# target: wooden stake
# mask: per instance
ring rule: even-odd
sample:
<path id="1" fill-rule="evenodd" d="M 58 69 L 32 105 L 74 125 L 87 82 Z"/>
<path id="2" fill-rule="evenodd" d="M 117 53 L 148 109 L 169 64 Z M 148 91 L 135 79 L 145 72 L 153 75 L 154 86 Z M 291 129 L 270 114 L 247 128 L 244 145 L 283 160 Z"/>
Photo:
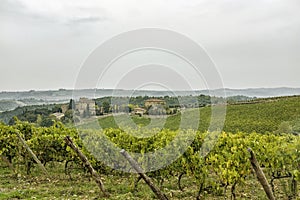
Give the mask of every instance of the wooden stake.
<path id="1" fill-rule="evenodd" d="M 104 185 L 101 179 L 101 177 L 94 169 L 90 163 L 87 158 L 74 144 L 69 136 L 66 136 L 64 140 L 65 140 L 66 144 L 73 150 L 74 150 L 81 160 L 86 167 L 87 167 L 93 178 L 104 195 L 104 196 L 108 197 L 109 195 L 105 190 Z"/>
<path id="2" fill-rule="evenodd" d="M 143 170 L 135 160 L 123 149 L 120 152 L 128 161 L 130 164 L 135 170 L 143 179 L 146 183 L 160 200 L 168 200 L 168 199 L 165 194 L 162 193 L 157 186 L 155 186 L 151 179 L 145 174 L 144 174 Z"/>
<path id="3" fill-rule="evenodd" d="M 16 133 L 19 139 L 25 148 L 29 153 L 41 169 L 42 170 L 44 174 L 48 176 L 49 175 L 43 164 L 41 162 L 33 152 L 27 144 L 25 140 L 21 137 L 20 133 L 17 131 Z"/>
<path id="4" fill-rule="evenodd" d="M 258 162 L 254 153 L 251 148 L 248 148 L 248 150 L 251 156 L 250 159 L 251 164 L 256 174 L 258 180 L 263 187 L 264 190 L 266 194 L 269 199 L 270 200 L 275 200 L 275 198 L 272 191 L 271 187 L 268 182 Z"/>

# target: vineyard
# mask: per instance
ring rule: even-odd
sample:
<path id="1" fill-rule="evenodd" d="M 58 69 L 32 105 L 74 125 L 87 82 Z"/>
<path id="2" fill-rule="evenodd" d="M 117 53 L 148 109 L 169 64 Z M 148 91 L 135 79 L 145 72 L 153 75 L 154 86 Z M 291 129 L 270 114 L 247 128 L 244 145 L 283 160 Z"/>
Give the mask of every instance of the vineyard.
<path id="1" fill-rule="evenodd" d="M 265 172 L 276 196 L 282 198 L 299 198 L 299 190 L 297 184 L 300 180 L 300 138 L 289 134 L 263 134 L 253 133 L 249 134 L 240 132 L 234 134 L 222 132 L 213 150 L 205 157 L 198 156 L 205 137 L 214 137 L 213 133 L 203 132 L 193 132 L 186 130 L 181 132 L 176 144 L 185 142 L 188 135 L 195 134 L 195 139 L 181 157 L 175 145 L 173 154 L 178 156 L 174 163 L 156 171 L 146 173 L 156 181 L 161 188 L 173 181 L 172 190 L 179 191 L 176 196 L 170 192 L 171 197 L 176 199 L 203 197 L 218 197 L 225 196 L 234 198 L 250 198 L 253 194 L 243 191 L 245 187 L 255 181 L 249 160 L 248 147 L 252 148 Z M 90 151 L 94 151 L 96 157 L 107 153 L 107 149 L 102 148 L 107 144 L 102 144 L 104 136 L 110 139 L 118 147 L 133 152 L 147 153 L 162 148 L 171 142 L 178 133 L 177 131 L 163 130 L 153 136 L 145 139 L 138 139 L 132 135 L 141 134 L 133 130 L 129 133 L 125 133 L 118 129 L 107 129 L 101 132 L 85 131 L 80 134 L 83 140 L 79 138 L 76 130 L 64 127 L 60 122 L 49 128 L 37 127 L 28 123 L 19 122 L 13 126 L 1 125 L 0 149 L 1 155 L 7 159 L 6 166 L 12 165 L 10 179 L 22 179 L 26 177 L 32 177 L 31 171 L 39 171 L 38 177 L 45 176 L 38 170 L 34 161 L 23 147 L 18 138 L 19 133 L 44 165 L 51 167 L 65 165 L 66 169 L 65 181 L 71 181 L 72 176 L 76 176 L 67 164 L 76 164 L 80 167 L 80 162 L 72 150 L 68 148 L 64 141 L 64 137 L 68 135 L 72 137 L 75 144 L 87 155 L 93 166 L 104 177 L 104 185 L 112 176 L 114 181 L 118 176 L 120 180 L 125 177 L 130 180 L 132 184 L 124 183 L 123 187 L 131 190 L 139 190 L 139 185 L 133 188 L 138 176 L 134 174 L 112 170 L 104 165 L 102 161 L 97 161 Z M 107 187 L 111 194 L 111 199 L 118 196 L 119 192 Z M 6 197 L 4 193 L 9 193 L 5 188 L 0 197 Z M 88 152 L 83 143 L 90 144 Z M 119 162 L 125 166 L 118 166 L 126 169 L 126 162 Z M 29 198 L 25 193 L 19 198 Z M 190 191 L 189 187 L 194 188 L 194 193 Z M 152 198 L 150 191 L 146 196 Z M 51 198 L 51 192 L 45 196 Z M 155 161 L 151 160 L 144 165 Z M 118 158 L 120 154 L 113 157 Z M 80 172 L 84 174 L 84 169 Z"/>
<path id="2" fill-rule="evenodd" d="M 140 178 L 138 174 L 127 172 L 132 171 L 126 159 L 118 151 L 124 149 L 145 169 L 150 169 L 147 174 L 169 199 L 267 199 L 265 194 L 251 166 L 249 148 L 252 149 L 270 185 L 276 199 L 299 199 L 300 163 L 300 139 L 297 133 L 300 102 L 298 97 L 291 97 L 268 102 L 242 105 L 229 105 L 224 131 L 219 134 L 205 130 L 173 129 L 129 129 L 123 130 L 117 127 L 106 127 L 102 130 L 77 129 L 66 126 L 59 122 L 50 127 L 39 127 L 33 124 L 16 120 L 15 124 L 11 126 L 0 124 L 0 199 L 154 199 L 155 195 Z M 65 136 L 70 136 L 75 144 L 87 157 L 93 167 L 100 175 L 109 197 L 105 197 L 99 190 L 86 169 L 77 155 L 65 142 Z M 204 156 L 200 153 L 206 148 L 205 141 L 213 141 L 217 141 L 212 150 Z M 22 141 L 26 143 L 46 170 L 41 169 Z M 151 152 L 157 153 L 162 156 L 151 157 L 144 159 Z M 165 166 L 154 172 L 151 168 L 160 164 Z M 171 116 L 169 123 L 176 123 L 176 116 Z M 206 107 L 200 114 L 208 114 L 210 108 Z M 168 163 L 167 157 L 172 157 L 174 162 Z M 145 119 L 136 123 L 148 123 Z M 203 123 L 207 123 L 208 117 L 203 119 Z M 165 150 L 167 145 L 172 151 Z"/>
<path id="3" fill-rule="evenodd" d="M 260 133 L 281 131 L 280 132 L 300 134 L 300 96 L 293 96 L 291 97 L 281 97 L 257 100 L 246 104 L 229 105 L 227 106 L 226 117 L 223 130 L 226 132 L 230 132 L 235 133 L 240 131 L 248 133 L 255 132 Z M 99 125 L 102 129 L 108 128 L 117 128 L 122 127 L 127 124 L 117 123 L 118 122 L 122 122 L 126 116 L 120 115 L 118 116 L 111 116 L 99 119 L 98 123 L 94 121 L 85 124 L 80 128 L 92 128 L 99 129 Z M 207 131 L 209 126 L 211 115 L 211 106 L 200 108 L 200 120 L 198 129 L 201 133 Z M 163 127 L 172 130 L 178 130 L 181 118 L 181 113 L 167 117 L 166 121 Z M 152 126 L 149 128 L 156 128 L 160 123 L 160 119 L 150 119 L 146 117 L 137 117 L 133 116 L 132 119 L 137 125 L 143 126 L 147 126 L 151 120 Z M 192 124 L 196 124 L 195 120 L 199 120 L 198 114 L 199 110 L 191 109 L 187 111 Z M 218 110 L 217 105 L 214 109 Z"/>

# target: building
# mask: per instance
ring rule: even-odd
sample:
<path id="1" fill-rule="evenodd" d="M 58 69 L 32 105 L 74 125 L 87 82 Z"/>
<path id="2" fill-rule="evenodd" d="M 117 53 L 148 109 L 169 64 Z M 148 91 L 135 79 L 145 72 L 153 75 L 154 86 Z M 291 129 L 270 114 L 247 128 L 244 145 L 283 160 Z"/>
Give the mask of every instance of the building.
<path id="1" fill-rule="evenodd" d="M 61 106 L 62 112 L 62 113 L 66 113 L 66 112 L 69 108 L 69 104 L 65 104 Z"/>
<path id="2" fill-rule="evenodd" d="M 150 115 L 165 115 L 166 113 L 166 102 L 164 100 L 158 99 L 149 99 L 145 101 L 145 107 L 147 110 L 147 114 Z"/>
<path id="3" fill-rule="evenodd" d="M 134 108 L 134 111 L 133 109 L 132 114 L 142 116 L 146 113 L 146 110 L 142 108 L 141 108 L 137 107 L 139 108 Z"/>
<path id="4" fill-rule="evenodd" d="M 159 99 L 149 99 L 144 102 L 146 108 L 150 107 L 151 106 L 160 105 L 165 106 L 166 104 L 167 103 L 163 100 Z"/>
<path id="5" fill-rule="evenodd" d="M 75 108 L 76 106 L 76 111 L 78 112 L 81 117 L 95 116 L 96 114 L 96 108 L 95 101 L 91 99 L 85 98 L 80 98 L 78 102 L 76 102 Z"/>
<path id="6" fill-rule="evenodd" d="M 55 112 L 57 113 L 53 113 L 49 116 L 54 116 L 55 118 L 59 120 L 66 115 L 62 114 L 64 113 Z"/>

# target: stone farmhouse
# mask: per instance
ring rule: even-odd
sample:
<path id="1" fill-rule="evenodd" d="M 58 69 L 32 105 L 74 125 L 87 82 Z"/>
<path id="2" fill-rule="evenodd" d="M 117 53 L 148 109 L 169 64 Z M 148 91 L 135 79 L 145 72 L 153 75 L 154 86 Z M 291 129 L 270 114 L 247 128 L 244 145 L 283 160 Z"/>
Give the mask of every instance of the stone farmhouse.
<path id="1" fill-rule="evenodd" d="M 146 113 L 146 109 L 141 108 L 137 107 L 139 108 L 134 108 L 134 111 L 133 109 L 132 114 L 142 116 Z"/>
<path id="2" fill-rule="evenodd" d="M 166 104 L 167 103 L 163 100 L 159 99 L 149 99 L 144 102 L 145 103 L 145 107 L 147 108 L 151 106 L 155 106 L 160 105 L 165 106 Z"/>
<path id="3" fill-rule="evenodd" d="M 95 116 L 96 114 L 96 110 L 95 101 L 91 99 L 85 98 L 80 98 L 78 102 L 76 102 L 75 108 L 76 106 L 76 111 L 78 111 L 79 115 L 85 117 L 87 115 L 91 116 Z"/>

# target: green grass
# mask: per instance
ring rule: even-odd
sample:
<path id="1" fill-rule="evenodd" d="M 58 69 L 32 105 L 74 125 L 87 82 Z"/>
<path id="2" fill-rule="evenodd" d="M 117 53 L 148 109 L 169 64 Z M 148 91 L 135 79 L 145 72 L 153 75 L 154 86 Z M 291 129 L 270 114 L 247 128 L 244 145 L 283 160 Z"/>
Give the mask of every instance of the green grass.
<path id="1" fill-rule="evenodd" d="M 292 126 L 297 127 L 300 131 L 300 96 L 293 97 L 277 98 L 258 101 L 257 103 L 250 104 L 228 105 L 226 109 L 227 109 L 224 126 L 223 130 L 227 132 L 256 132 L 261 133 L 277 131 L 282 123 L 287 122 Z M 144 117 L 120 115 L 118 116 L 110 116 L 101 118 L 97 121 L 89 122 L 81 126 L 81 128 L 94 128 L 99 129 L 99 127 L 104 128 L 116 128 L 128 126 L 128 124 L 125 119 L 128 118 L 137 126 L 149 128 L 164 128 L 172 130 L 177 130 L 180 125 L 182 115 L 180 114 L 169 116 L 167 119 L 151 118 L 145 115 Z M 200 120 L 198 129 L 203 132 L 207 130 L 210 124 L 211 118 L 211 107 L 205 107 L 200 109 Z M 187 110 L 191 124 L 196 124 L 199 118 L 197 110 Z M 215 105 L 214 109 L 218 112 L 219 107 Z"/>
<path id="2" fill-rule="evenodd" d="M 280 124 L 284 122 L 289 122 L 291 125 L 300 118 L 300 96 L 294 97 L 275 98 L 263 101 L 253 104 L 229 105 L 227 108 L 226 123 L 225 121 L 224 131 L 231 132 L 241 131 L 250 133 L 254 131 L 261 133 L 263 133 L 267 131 L 271 132 L 275 131 L 279 128 Z"/>
<path id="3" fill-rule="evenodd" d="M 63 163 L 51 163 L 46 167 L 50 175 L 49 178 L 45 177 L 36 167 L 30 176 L 22 174 L 15 176 L 0 160 L 0 200 L 15 199 L 88 199 L 93 199 L 122 200 L 127 199 L 146 200 L 155 199 L 155 196 L 148 186 L 142 181 L 140 181 L 136 190 L 134 190 L 134 182 L 137 178 L 137 174 L 118 174 L 102 175 L 102 180 L 110 196 L 109 198 L 104 198 L 96 184 L 91 178 L 90 175 L 85 173 L 81 170 L 76 170 L 72 172 L 72 181 L 64 173 Z M 198 187 L 195 180 L 191 177 L 187 176 L 183 176 L 182 184 L 184 191 L 179 190 L 177 186 L 177 176 L 171 176 L 161 185 L 161 190 L 171 199 L 180 199 L 187 200 L 196 198 Z M 237 199 L 257 199 L 261 200 L 266 199 L 265 195 L 261 187 L 254 177 L 250 177 L 242 187 L 237 187 Z M 223 198 L 223 193 L 220 195 L 206 193 L 206 199 L 211 200 L 215 200 Z M 225 194 L 230 199 L 230 187 Z M 155 185 L 159 184 L 154 180 Z"/>
<path id="4" fill-rule="evenodd" d="M 80 128 L 87 129 L 98 129 L 101 127 L 102 129 L 111 128 L 119 128 L 131 126 L 128 122 L 129 119 L 133 124 L 132 125 L 139 127 L 145 127 L 150 129 L 155 128 L 165 128 L 167 127 L 172 130 L 177 130 L 179 127 L 180 118 L 180 114 L 175 116 L 170 116 L 167 118 L 150 118 L 147 116 L 142 117 L 136 116 L 131 116 L 123 114 L 121 115 L 113 116 L 101 117 L 100 119 L 96 120 L 90 121 L 79 126 Z"/>

